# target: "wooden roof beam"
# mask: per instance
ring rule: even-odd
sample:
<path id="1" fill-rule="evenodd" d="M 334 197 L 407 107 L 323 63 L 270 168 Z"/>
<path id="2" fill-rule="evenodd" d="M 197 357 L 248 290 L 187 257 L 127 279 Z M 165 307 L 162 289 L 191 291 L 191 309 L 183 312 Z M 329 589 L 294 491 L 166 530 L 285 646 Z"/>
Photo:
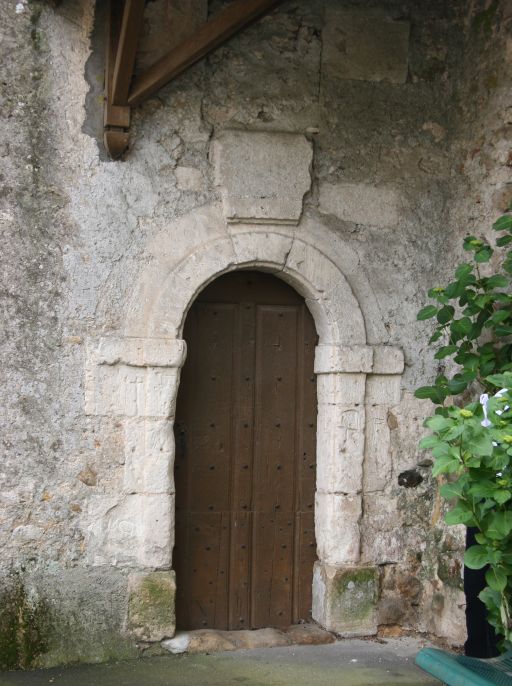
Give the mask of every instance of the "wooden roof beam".
<path id="1" fill-rule="evenodd" d="M 144 0 L 125 0 L 118 40 L 112 79 L 112 104 L 121 106 L 127 105 L 128 95 L 134 68 L 139 36 L 141 30 L 145 3 Z"/>
<path id="2" fill-rule="evenodd" d="M 120 158 L 128 146 L 129 138 L 128 129 L 130 125 L 130 108 L 127 103 L 127 98 L 132 77 L 139 34 L 143 22 L 144 0 L 111 0 L 109 4 L 107 27 L 107 50 L 105 72 L 104 114 L 104 144 L 110 156 L 114 159 Z"/>
<path id="3" fill-rule="evenodd" d="M 226 41 L 239 30 L 280 4 L 284 0 L 234 0 L 229 5 L 214 16 L 192 36 L 186 39 L 174 49 L 170 51 L 149 68 L 136 79 L 128 96 L 128 104 L 134 107 L 150 97 L 162 87 L 183 72 L 190 66 Z"/>

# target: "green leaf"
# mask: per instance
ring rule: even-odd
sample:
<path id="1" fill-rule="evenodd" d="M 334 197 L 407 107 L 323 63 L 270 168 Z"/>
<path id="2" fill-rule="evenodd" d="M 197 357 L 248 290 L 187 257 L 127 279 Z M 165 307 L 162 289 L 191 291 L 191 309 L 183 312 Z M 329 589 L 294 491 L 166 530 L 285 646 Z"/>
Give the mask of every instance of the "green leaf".
<path id="1" fill-rule="evenodd" d="M 452 483 L 447 483 L 440 487 L 440 493 L 442 497 L 448 500 L 452 500 L 454 498 L 460 498 L 464 487 L 460 480 Z"/>
<path id="2" fill-rule="evenodd" d="M 434 332 L 434 334 L 430 337 L 429 342 L 429 344 L 431 344 L 437 341 L 442 335 L 443 331 L 440 329 L 439 329 Z"/>
<path id="3" fill-rule="evenodd" d="M 498 512 L 493 512 L 489 517 L 488 521 L 485 522 L 485 535 L 493 540 L 500 540 L 508 536 L 512 530 L 512 511 Z"/>
<path id="4" fill-rule="evenodd" d="M 508 278 L 502 275 L 495 275 L 490 277 L 485 280 L 485 286 L 486 290 L 496 288 L 503 288 L 507 286 L 509 282 Z"/>
<path id="5" fill-rule="evenodd" d="M 512 496 L 512 495 L 511 491 L 507 490 L 499 490 L 494 493 L 493 497 L 496 502 L 501 505 L 508 501 L 509 501 Z"/>
<path id="6" fill-rule="evenodd" d="M 480 569 L 486 566 L 489 562 L 489 557 L 486 548 L 480 545 L 474 545 L 467 549 L 464 556 L 464 562 L 467 567 L 471 569 Z"/>
<path id="7" fill-rule="evenodd" d="M 434 356 L 434 358 L 439 360 L 451 355 L 458 350 L 458 346 L 454 345 L 447 345 L 449 346 L 444 346 L 440 348 Z"/>
<path id="8" fill-rule="evenodd" d="M 470 445 L 470 449 L 474 456 L 479 456 L 484 457 L 492 455 L 493 449 L 492 441 L 490 436 L 488 432 L 483 432 L 478 436 L 474 437 L 471 441 Z"/>
<path id="9" fill-rule="evenodd" d="M 459 281 L 455 281 L 448 284 L 445 290 L 445 294 L 448 299 L 452 299 L 460 296 L 464 288 L 463 284 Z"/>
<path id="10" fill-rule="evenodd" d="M 446 454 L 439 457 L 437 457 L 434 465 L 432 471 L 433 476 L 437 476 L 441 474 L 448 473 L 448 474 L 455 473 L 461 469 L 461 464 L 459 460 L 452 457 L 451 455 Z"/>
<path id="11" fill-rule="evenodd" d="M 454 306 L 446 305 L 441 308 L 437 314 L 437 319 L 440 324 L 444 325 L 450 321 L 455 313 Z"/>
<path id="12" fill-rule="evenodd" d="M 485 380 L 489 382 L 493 385 L 502 388 L 507 388 L 508 386 L 512 387 L 512 372 L 506 372 L 502 374 L 496 374 L 487 376 Z"/>
<path id="13" fill-rule="evenodd" d="M 497 324 L 494 330 L 495 330 L 496 335 L 501 336 L 507 336 L 512 335 L 512 326 L 508 326 L 501 324 Z"/>
<path id="14" fill-rule="evenodd" d="M 429 399 L 433 400 L 438 397 L 438 389 L 433 386 L 425 386 L 419 388 L 415 391 L 414 396 L 419 399 Z"/>
<path id="15" fill-rule="evenodd" d="M 445 521 L 448 525 L 467 524 L 473 521 L 473 514 L 470 509 L 464 506 L 457 505 L 457 506 L 448 512 L 445 516 Z"/>
<path id="16" fill-rule="evenodd" d="M 510 235 L 506 235 L 499 237 L 496 241 L 496 245 L 499 247 L 503 247 L 511 243 L 512 241 L 512 236 Z"/>
<path id="17" fill-rule="evenodd" d="M 458 279 L 462 279 L 467 276 L 472 272 L 473 268 L 472 264 L 466 263 L 462 263 L 464 264 L 459 265 L 456 270 L 455 273 L 455 277 Z"/>
<path id="18" fill-rule="evenodd" d="M 468 385 L 468 381 L 458 375 L 456 375 L 453 379 L 449 380 L 448 384 L 448 388 L 451 394 L 456 395 L 462 392 L 466 389 Z"/>
<path id="19" fill-rule="evenodd" d="M 485 246 L 477 251 L 474 256 L 477 263 L 481 263 L 488 262 L 493 254 L 493 249 L 489 246 Z"/>
<path id="20" fill-rule="evenodd" d="M 460 336 L 458 337 L 461 338 L 468 334 L 471 330 L 472 326 L 471 320 L 467 317 L 460 318 L 462 319 L 452 321 L 450 328 L 451 332 Z"/>
<path id="21" fill-rule="evenodd" d="M 417 320 L 421 321 L 426 320 L 433 317 L 437 314 L 437 307 L 433 305 L 428 305 L 420 310 L 417 315 Z"/>
<path id="22" fill-rule="evenodd" d="M 491 589 L 497 591 L 502 591 L 506 588 L 507 584 L 507 575 L 501 566 L 495 567 L 494 566 L 487 570 L 485 576 L 486 582 Z"/>
<path id="23" fill-rule="evenodd" d="M 512 215 L 505 214 L 500 217 L 493 225 L 493 229 L 497 231 L 506 230 L 512 230 Z"/>
<path id="24" fill-rule="evenodd" d="M 490 320 L 491 323 L 499 323 L 504 321 L 510 317 L 511 316 L 511 312 L 506 309 L 501 309 L 494 312 L 491 317 Z"/>
<path id="25" fill-rule="evenodd" d="M 444 417 L 440 415 L 436 415 L 429 418 L 425 421 L 425 426 L 436 432 L 440 432 L 452 427 L 454 424 L 454 420 Z"/>
<path id="26" fill-rule="evenodd" d="M 435 447 L 441 443 L 440 439 L 436 436 L 427 436 L 420 440 L 419 445 L 420 449 L 427 450 Z"/>

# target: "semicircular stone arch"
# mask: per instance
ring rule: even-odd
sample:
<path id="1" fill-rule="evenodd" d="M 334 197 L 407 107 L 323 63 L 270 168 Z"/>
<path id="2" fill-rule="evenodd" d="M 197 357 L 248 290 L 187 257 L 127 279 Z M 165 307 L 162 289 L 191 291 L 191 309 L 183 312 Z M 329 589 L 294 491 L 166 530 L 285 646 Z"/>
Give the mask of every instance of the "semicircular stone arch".
<path id="1" fill-rule="evenodd" d="M 90 342 L 86 378 L 86 413 L 123 418 L 125 441 L 123 500 L 106 514 L 91 548 L 106 561 L 134 568 L 139 575 L 155 570 L 172 575 L 171 564 L 174 535 L 174 444 L 173 423 L 181 368 L 186 358 L 186 343 L 181 336 L 187 312 L 197 295 L 218 276 L 232 270 L 249 268 L 270 272 L 287 282 L 304 298 L 313 316 L 319 338 L 315 356 L 318 406 L 317 439 L 317 477 L 315 520 L 318 561 L 315 566 L 313 590 L 313 617 L 322 625 L 341 634 L 364 635 L 376 632 L 377 569 L 366 562 L 361 567 L 360 542 L 365 446 L 376 442 L 368 433 L 374 431 L 399 392 L 404 357 L 399 350 L 384 345 L 367 345 L 367 325 L 363 312 L 378 312 L 371 293 L 359 275 L 358 290 L 367 293 L 363 309 L 345 272 L 357 273 L 357 259 L 348 249 L 333 252 L 330 231 L 317 223 L 313 242 L 301 222 L 298 226 L 250 224 L 227 224 L 219 205 L 211 205 L 178 220 L 174 226 L 161 228 L 147 249 L 147 266 L 132 289 L 123 335 Z M 342 590 L 347 587 L 347 575 L 365 591 L 360 613 L 346 614 Z M 373 323 L 373 332 L 381 325 Z"/>

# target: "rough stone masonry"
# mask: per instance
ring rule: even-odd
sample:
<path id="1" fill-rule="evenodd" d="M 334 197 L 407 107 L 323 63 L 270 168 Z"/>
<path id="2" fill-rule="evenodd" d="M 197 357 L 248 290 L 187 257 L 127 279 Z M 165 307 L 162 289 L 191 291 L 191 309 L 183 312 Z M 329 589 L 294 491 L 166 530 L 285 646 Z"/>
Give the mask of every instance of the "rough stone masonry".
<path id="1" fill-rule="evenodd" d="M 512 1 L 455 2 L 408 0 L 289 0 L 182 75 L 135 111 L 130 150 L 123 161 L 109 161 L 101 145 L 104 2 L 64 0 L 56 6 L 37 0 L 0 0 L 2 19 L 0 30 L 1 301 L 0 626 L 0 668 L 29 667 L 134 656 L 173 636 L 175 579 L 170 565 L 174 534 L 173 415 L 187 343 L 181 339 L 184 318 L 196 294 L 220 273 L 246 266 L 272 271 L 305 297 L 320 336 L 316 359 L 318 414 L 316 521 L 318 556 L 314 574 L 313 619 L 343 636 L 419 632 L 460 646 L 465 634 L 461 570 L 463 531 L 443 525 L 443 508 L 428 458 L 417 450 L 429 402 L 414 400 L 413 390 L 440 372 L 426 346 L 430 328 L 414 318 L 428 288 L 444 281 L 460 256 L 462 236 L 468 231 L 483 234 L 512 198 L 511 159 L 512 121 Z M 136 69 L 141 70 L 197 28 L 223 2 L 154 0 L 147 3 Z"/>

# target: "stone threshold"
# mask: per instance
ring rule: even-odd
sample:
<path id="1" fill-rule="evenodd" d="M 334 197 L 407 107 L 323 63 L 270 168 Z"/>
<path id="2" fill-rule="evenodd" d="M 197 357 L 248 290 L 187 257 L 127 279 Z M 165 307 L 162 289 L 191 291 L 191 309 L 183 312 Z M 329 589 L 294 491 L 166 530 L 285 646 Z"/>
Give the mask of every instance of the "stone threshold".
<path id="1" fill-rule="evenodd" d="M 334 635 L 315 624 L 305 623 L 290 626 L 282 630 L 274 628 L 267 628 L 252 630 L 225 631 L 210 629 L 177 632 L 174 638 L 162 641 L 161 647 L 174 654 L 187 653 L 193 654 L 261 648 L 268 648 L 295 645 L 317 645 L 333 643 L 336 639 Z"/>

